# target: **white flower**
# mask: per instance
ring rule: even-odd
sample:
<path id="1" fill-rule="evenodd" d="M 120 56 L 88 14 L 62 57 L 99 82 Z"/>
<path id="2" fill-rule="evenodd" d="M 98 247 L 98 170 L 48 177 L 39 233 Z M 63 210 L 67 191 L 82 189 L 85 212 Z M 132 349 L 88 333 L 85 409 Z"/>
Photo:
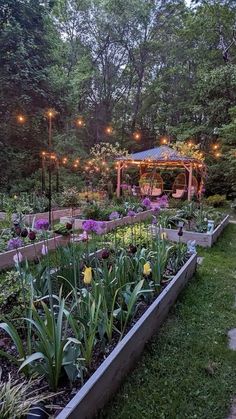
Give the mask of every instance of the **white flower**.
<path id="1" fill-rule="evenodd" d="M 15 264 L 15 265 L 19 265 L 19 262 L 20 264 L 23 260 L 23 256 L 21 252 L 16 253 L 13 257 L 13 260 Z"/>
<path id="2" fill-rule="evenodd" d="M 44 244 L 43 244 L 41 252 L 42 255 L 44 256 L 48 254 L 48 247 Z"/>

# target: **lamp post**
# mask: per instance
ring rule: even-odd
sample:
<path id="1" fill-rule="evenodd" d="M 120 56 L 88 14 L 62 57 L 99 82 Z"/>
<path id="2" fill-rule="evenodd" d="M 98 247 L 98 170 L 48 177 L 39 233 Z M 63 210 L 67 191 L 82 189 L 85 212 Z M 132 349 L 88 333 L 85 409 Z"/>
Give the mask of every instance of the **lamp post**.
<path id="1" fill-rule="evenodd" d="M 49 221 L 49 228 L 51 228 L 52 216 L 52 212 L 51 214 L 52 208 L 52 163 L 53 159 L 52 150 L 52 119 L 55 115 L 55 111 L 50 109 L 46 114 L 46 116 L 48 119 L 48 138 L 49 158 L 49 165 L 48 169 L 49 175 L 49 182 L 48 199 L 48 203 Z"/>

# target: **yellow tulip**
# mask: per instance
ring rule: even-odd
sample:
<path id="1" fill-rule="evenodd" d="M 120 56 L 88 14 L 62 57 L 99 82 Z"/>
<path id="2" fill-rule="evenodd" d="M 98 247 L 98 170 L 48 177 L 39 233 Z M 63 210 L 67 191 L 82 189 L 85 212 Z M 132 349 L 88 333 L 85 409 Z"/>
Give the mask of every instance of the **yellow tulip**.
<path id="1" fill-rule="evenodd" d="M 149 262 L 146 262 L 143 267 L 143 274 L 146 276 L 150 275 L 151 271 L 152 273 L 151 267 Z"/>
<path id="2" fill-rule="evenodd" d="M 84 277 L 84 279 L 83 279 L 85 284 L 89 285 L 91 283 L 92 279 L 92 268 L 90 267 L 86 267 L 83 273 Z"/>
<path id="3" fill-rule="evenodd" d="M 162 232 L 160 236 L 162 240 L 167 239 L 167 233 L 166 232 Z"/>

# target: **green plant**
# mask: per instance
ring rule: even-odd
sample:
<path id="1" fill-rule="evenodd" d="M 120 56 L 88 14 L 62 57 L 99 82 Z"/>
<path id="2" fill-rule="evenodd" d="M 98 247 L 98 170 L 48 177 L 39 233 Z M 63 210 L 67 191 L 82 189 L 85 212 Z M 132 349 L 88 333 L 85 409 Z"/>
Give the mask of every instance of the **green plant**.
<path id="1" fill-rule="evenodd" d="M 71 381 L 75 378 L 78 370 L 77 365 L 79 361 L 80 347 L 79 349 L 80 342 L 76 339 L 67 335 L 68 331 L 68 320 L 66 316 L 67 311 L 65 305 L 65 300 L 59 296 L 57 305 L 56 303 L 51 311 L 43 301 L 40 302 L 41 309 L 41 313 L 39 314 L 34 303 L 31 310 L 33 315 L 24 319 L 33 339 L 30 345 L 25 346 L 20 335 L 15 327 L 8 321 L 0 324 L 0 328 L 4 330 L 10 336 L 14 343 L 18 353 L 18 357 L 10 355 L 2 350 L 0 353 L 20 365 L 20 369 L 26 373 L 36 373 L 45 376 L 52 390 L 56 391 L 60 379 L 64 370 Z"/>
<path id="2" fill-rule="evenodd" d="M 210 206 L 216 207 L 220 207 L 224 206 L 227 202 L 226 195 L 215 194 L 215 195 L 210 196 L 206 199 L 206 203 Z"/>
<path id="3" fill-rule="evenodd" d="M 40 385 L 40 381 L 33 379 L 29 379 L 29 381 L 21 381 L 13 380 L 10 374 L 7 381 L 2 381 L 2 371 L 0 367 L 0 415 L 1 419 L 20 419 L 29 413 L 30 408 L 49 399 L 54 395 L 50 394 L 44 394 L 41 387 L 40 394 L 35 387 Z"/>

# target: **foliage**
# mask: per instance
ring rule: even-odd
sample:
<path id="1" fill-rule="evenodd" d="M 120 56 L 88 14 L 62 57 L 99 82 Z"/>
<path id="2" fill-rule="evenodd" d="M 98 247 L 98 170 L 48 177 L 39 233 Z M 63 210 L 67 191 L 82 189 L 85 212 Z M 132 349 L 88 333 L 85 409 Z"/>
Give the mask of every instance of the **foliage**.
<path id="1" fill-rule="evenodd" d="M 215 195 L 210 196 L 206 199 L 206 203 L 211 206 L 216 207 L 221 207 L 225 205 L 227 201 L 225 195 L 221 195 L 217 194 Z"/>
<path id="2" fill-rule="evenodd" d="M 200 144 L 196 144 L 181 142 L 182 141 L 177 141 L 173 144 L 173 148 L 180 154 L 184 156 L 188 156 L 189 157 L 194 158 L 200 161 L 204 161 L 204 155 L 200 150 Z"/>
<path id="3" fill-rule="evenodd" d="M 62 193 L 62 201 L 64 205 L 64 206 L 74 208 L 78 206 L 79 204 L 79 198 L 78 191 L 76 187 L 72 187 L 70 188 L 66 188 Z"/>
<path id="4" fill-rule="evenodd" d="M 3 419 L 19 419 L 28 414 L 31 407 L 35 406 L 42 402 L 44 402 L 52 397 L 52 394 L 47 395 L 43 393 L 39 394 L 37 390 L 38 389 L 32 390 L 35 386 L 41 384 L 39 380 L 35 380 L 31 379 L 27 381 L 26 380 L 22 382 L 13 380 L 10 374 L 7 381 L 5 382 L 1 380 L 2 372 L 0 368 L 0 417 Z"/>

